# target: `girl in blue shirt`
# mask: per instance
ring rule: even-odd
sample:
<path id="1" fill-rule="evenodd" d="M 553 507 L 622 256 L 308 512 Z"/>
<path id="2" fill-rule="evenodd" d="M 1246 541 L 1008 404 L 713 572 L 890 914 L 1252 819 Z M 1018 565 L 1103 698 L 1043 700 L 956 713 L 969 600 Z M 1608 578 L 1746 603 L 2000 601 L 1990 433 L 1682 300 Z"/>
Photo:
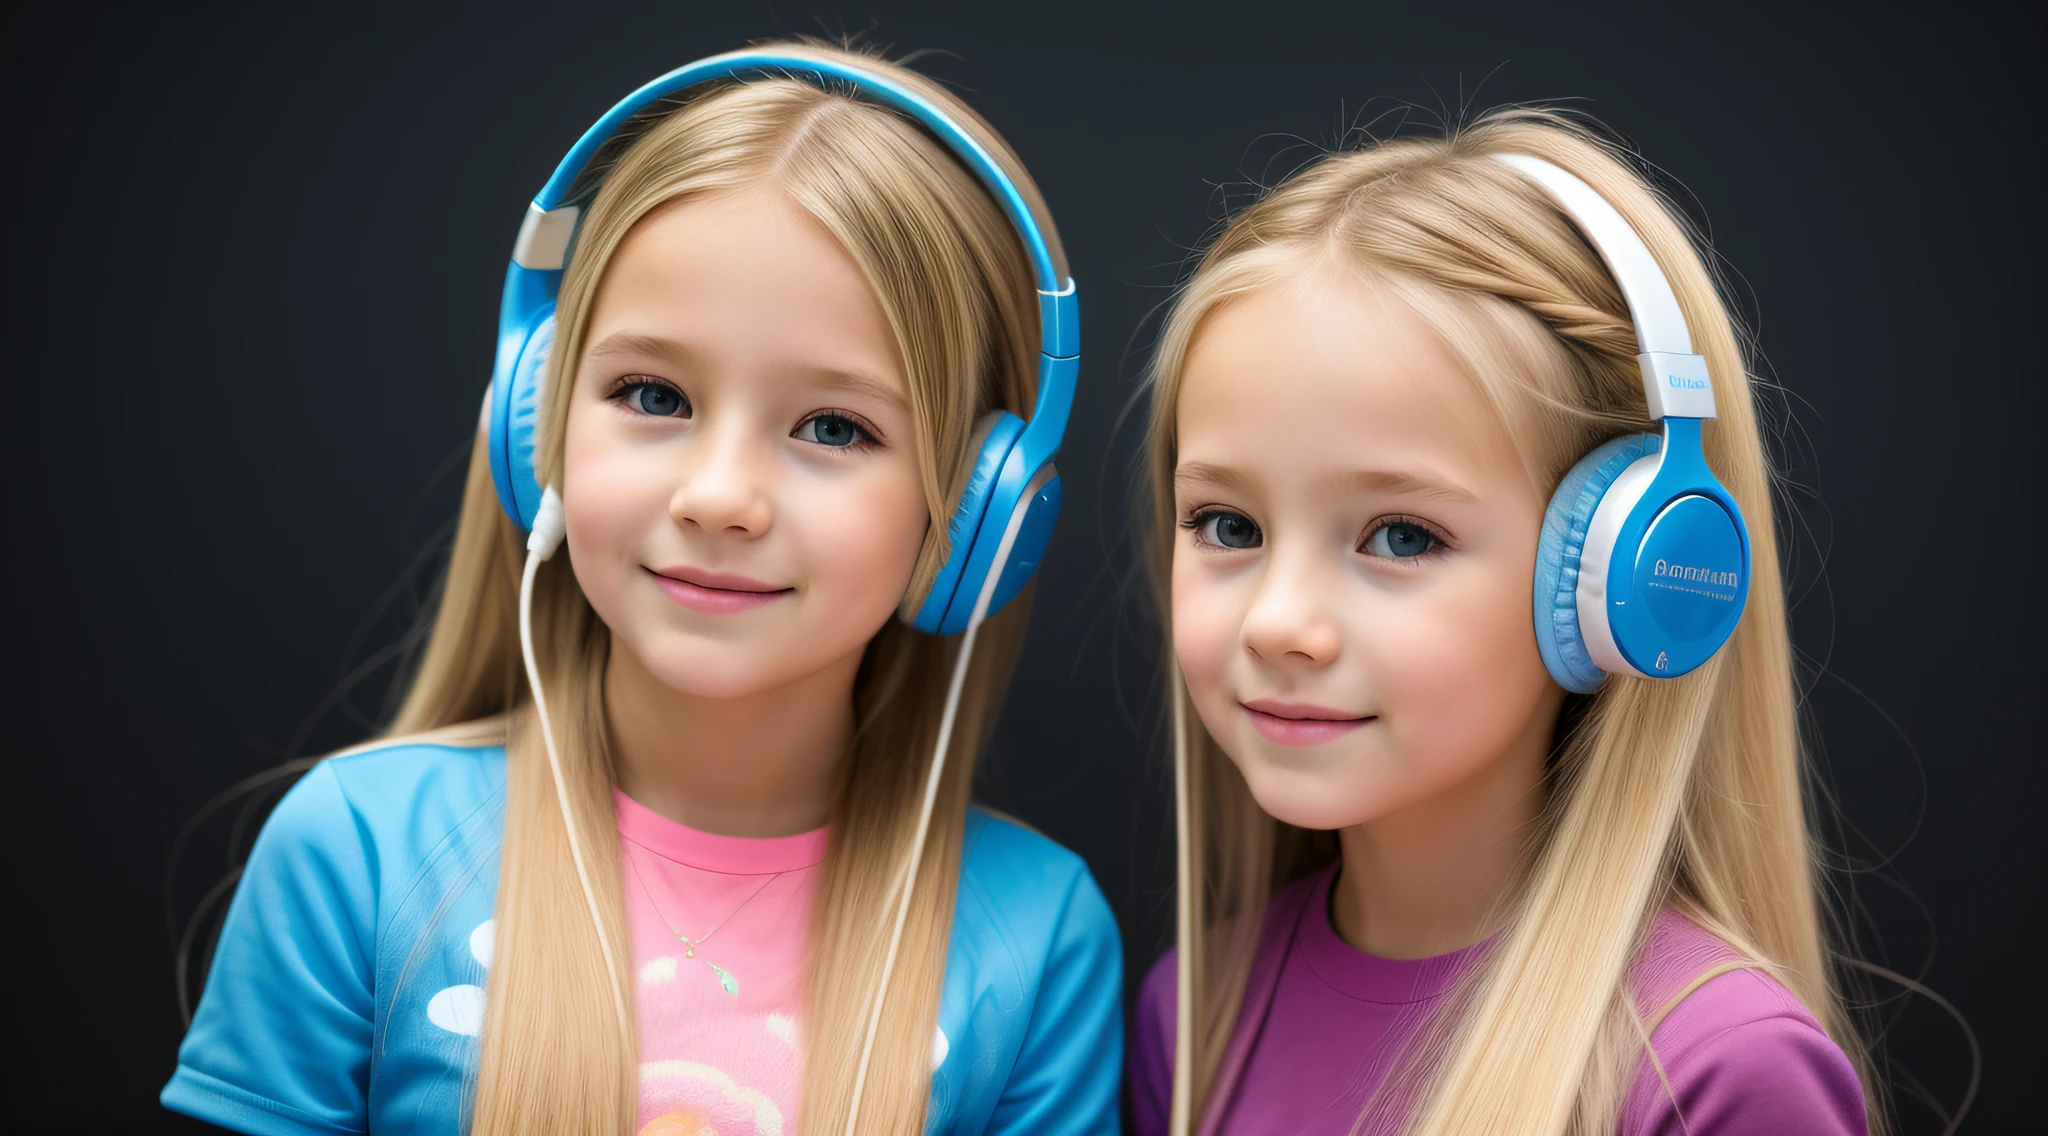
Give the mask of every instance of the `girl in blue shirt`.
<path id="1" fill-rule="evenodd" d="M 809 1132 L 1114 1132 L 1121 1045 L 1119 944 L 1106 904 L 1078 857 L 968 803 L 972 765 L 1022 637 L 1029 603 L 1016 595 L 1041 551 L 1058 483 L 1048 479 L 1073 375 L 1072 290 L 1056 235 L 1028 175 L 996 134 L 938 86 L 877 59 L 810 45 L 781 45 L 693 65 L 644 88 L 589 133 L 535 203 L 509 269 L 499 367 L 472 462 L 443 599 L 420 671 L 386 738 L 317 765 L 272 815 L 244 871 L 165 1105 L 244 1132 L 651 1133 Z M 701 862 L 663 859 L 662 848 L 710 849 Z"/>

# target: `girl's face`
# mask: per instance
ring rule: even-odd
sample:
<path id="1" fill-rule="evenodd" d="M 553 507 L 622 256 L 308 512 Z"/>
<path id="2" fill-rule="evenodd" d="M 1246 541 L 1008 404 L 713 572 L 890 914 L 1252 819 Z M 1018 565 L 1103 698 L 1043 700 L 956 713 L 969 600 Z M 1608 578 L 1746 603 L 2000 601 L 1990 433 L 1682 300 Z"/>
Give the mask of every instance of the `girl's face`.
<path id="1" fill-rule="evenodd" d="M 1172 616 L 1176 652 L 1198 714 L 1269 814 L 1295 825 L 1326 831 L 1369 822 L 1467 785 L 1517 760 L 1539 766 L 1563 696 L 1543 667 L 1531 627 L 1531 589 L 1544 500 L 1529 480 L 1507 431 L 1478 388 L 1418 318 L 1338 267 L 1293 287 L 1268 287 L 1234 299 L 1204 322 L 1187 356 L 1176 413 L 1179 451 L 1174 493 L 1179 522 L 1172 562 Z"/>
<path id="2" fill-rule="evenodd" d="M 632 228 L 608 265 L 593 304 L 570 399 L 562 486 L 569 549 L 578 583 L 621 647 L 666 687 L 700 697 L 735 698 L 770 690 L 858 658 L 870 638 L 891 618 L 907 587 L 928 519 L 903 364 L 881 307 L 853 260 L 820 225 L 779 193 L 767 191 L 688 200 L 656 210 Z"/>

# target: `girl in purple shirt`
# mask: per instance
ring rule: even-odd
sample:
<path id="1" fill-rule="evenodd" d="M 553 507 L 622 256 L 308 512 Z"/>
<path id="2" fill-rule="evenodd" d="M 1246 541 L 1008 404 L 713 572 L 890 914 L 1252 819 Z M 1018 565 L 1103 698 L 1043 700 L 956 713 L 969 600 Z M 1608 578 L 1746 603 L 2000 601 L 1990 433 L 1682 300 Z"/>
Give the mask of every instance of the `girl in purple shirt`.
<path id="1" fill-rule="evenodd" d="M 1150 427 L 1156 563 L 1172 626 L 1180 894 L 1178 945 L 1149 975 L 1141 995 L 1129 1076 L 1140 1134 L 1866 1133 L 1868 1069 L 1831 971 L 1804 803 L 1788 638 L 1764 453 L 1741 341 L 1687 228 L 1621 153 L 1556 114 L 1525 110 L 1491 115 L 1447 140 L 1405 138 L 1319 161 L 1239 215 L 1201 261 L 1163 330 Z M 1710 489 L 1660 496 L 1681 467 Z"/>

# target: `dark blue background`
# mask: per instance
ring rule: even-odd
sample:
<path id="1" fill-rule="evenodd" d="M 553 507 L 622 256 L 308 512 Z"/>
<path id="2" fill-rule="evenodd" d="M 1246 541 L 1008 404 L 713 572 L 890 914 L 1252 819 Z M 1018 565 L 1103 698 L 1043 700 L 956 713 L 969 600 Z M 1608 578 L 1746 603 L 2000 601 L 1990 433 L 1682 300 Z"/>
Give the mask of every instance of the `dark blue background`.
<path id="1" fill-rule="evenodd" d="M 1216 6 L 602 2 L 567 4 L 63 7 L 7 16 L 7 225 L 14 488 L 29 526 L 12 544 L 10 780 L 16 1065 L 6 1112 L 40 1128 L 179 1130 L 153 1103 L 180 1034 L 164 905 L 165 856 L 179 827 L 238 777 L 363 736 L 388 706 L 389 648 L 413 624 L 449 520 L 490 359 L 498 281 L 526 201 L 579 132 L 625 90 L 683 61 L 772 34 L 865 32 L 900 49 L 946 48 L 921 66 L 962 89 L 1028 161 L 1061 223 L 1085 301 L 1086 363 L 1062 468 L 1068 502 L 1041 580 L 1035 625 L 987 770 L 987 796 L 1089 857 L 1126 930 L 1133 978 L 1167 940 L 1171 910 L 1170 788 L 1153 690 L 1158 637 L 1132 557 L 1135 421 L 1123 419 L 1168 290 L 1225 205 L 1366 124 L 1453 118 L 1505 101 L 1572 98 L 1634 139 L 1709 226 L 1765 350 L 1787 480 L 1796 629 L 1815 754 L 1840 819 L 1825 826 L 1859 908 L 1863 953 L 1925 978 L 1964 1011 L 1984 1046 L 1984 1090 L 1966 1131 L 2018 1131 L 2036 1123 L 2043 970 L 2021 930 L 2040 891 L 2041 510 L 2028 437 L 2041 418 L 2038 26 L 1984 5 L 1266 3 Z M 1964 1035 L 1929 1002 L 1889 1006 L 1889 1055 L 1952 1109 L 1970 1072 Z M 223 869 L 226 819 L 207 825 L 178 872 L 180 918 Z M 1901 1074 L 1907 1131 L 1940 1130 Z"/>

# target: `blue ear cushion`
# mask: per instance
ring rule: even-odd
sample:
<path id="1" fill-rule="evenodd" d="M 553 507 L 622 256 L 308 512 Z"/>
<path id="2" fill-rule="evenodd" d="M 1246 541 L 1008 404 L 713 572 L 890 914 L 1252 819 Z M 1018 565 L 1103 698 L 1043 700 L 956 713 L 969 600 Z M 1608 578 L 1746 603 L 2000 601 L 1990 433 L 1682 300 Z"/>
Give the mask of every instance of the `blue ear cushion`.
<path id="1" fill-rule="evenodd" d="M 1614 438 L 1586 455 L 1562 479 L 1547 506 L 1539 542 L 1533 592 L 1534 625 L 1539 650 L 1548 671 L 1566 690 L 1588 694 L 1598 687 L 1605 673 L 1591 658 L 1582 637 L 1577 606 L 1580 559 L 1588 529 L 1599 502 L 1618 476 L 1641 458 L 1659 451 L 1662 438 L 1651 433 Z"/>
<path id="2" fill-rule="evenodd" d="M 969 463 L 963 489 L 948 524 L 949 552 L 911 623 L 927 633 L 938 634 L 949 604 L 962 588 L 978 586 L 979 580 L 969 584 L 961 579 L 978 532 L 983 526 L 989 498 L 1008 456 L 1024 430 L 1025 422 L 1010 412 L 998 410 L 984 414 L 977 425 L 969 453 Z"/>
<path id="3" fill-rule="evenodd" d="M 964 560 L 986 507 L 986 499 L 1025 424 L 1015 415 L 1005 410 L 995 410 L 984 414 L 977 424 L 969 452 L 972 456 L 966 479 L 949 526 L 949 559 Z"/>
<path id="4" fill-rule="evenodd" d="M 534 461 L 540 399 L 545 367 L 552 346 L 556 327 L 553 305 L 547 306 L 546 313 L 527 338 L 512 369 L 507 410 L 495 418 L 494 427 L 498 434 L 492 441 L 494 464 L 502 461 L 503 476 L 498 483 L 501 506 L 524 529 L 531 529 L 539 508 L 542 491 L 535 474 Z"/>

